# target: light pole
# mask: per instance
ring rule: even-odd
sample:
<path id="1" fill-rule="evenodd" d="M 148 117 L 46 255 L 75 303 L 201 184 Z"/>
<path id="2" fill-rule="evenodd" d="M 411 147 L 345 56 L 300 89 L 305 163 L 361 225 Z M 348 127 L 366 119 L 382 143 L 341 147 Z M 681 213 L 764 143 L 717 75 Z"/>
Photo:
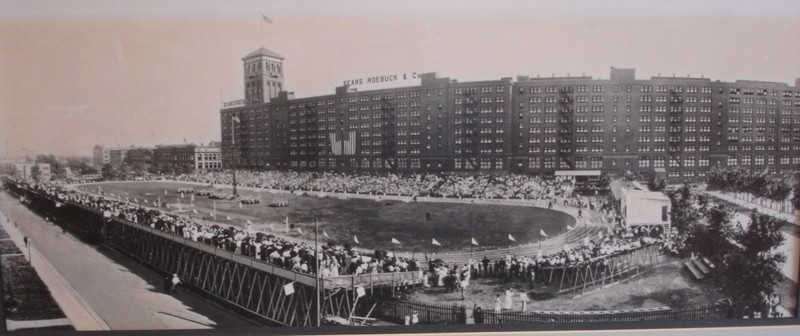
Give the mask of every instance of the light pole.
<path id="1" fill-rule="evenodd" d="M 232 183 L 232 189 L 233 197 L 236 198 L 238 194 L 237 194 L 236 171 L 236 164 L 237 162 L 235 140 L 235 124 L 241 121 L 234 114 L 231 119 L 231 135 L 232 143 L 231 145 L 233 166 Z"/>

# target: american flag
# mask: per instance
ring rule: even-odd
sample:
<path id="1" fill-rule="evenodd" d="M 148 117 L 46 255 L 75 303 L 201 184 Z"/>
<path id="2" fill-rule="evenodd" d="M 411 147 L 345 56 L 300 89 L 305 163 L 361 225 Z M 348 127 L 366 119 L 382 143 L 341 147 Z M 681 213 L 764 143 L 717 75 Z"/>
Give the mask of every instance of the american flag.
<path id="1" fill-rule="evenodd" d="M 343 133 L 342 139 L 338 139 L 336 132 L 329 133 L 329 137 L 331 145 L 331 150 L 334 155 L 355 155 L 356 149 L 356 144 L 357 140 L 356 131 L 351 131 L 347 133 Z"/>

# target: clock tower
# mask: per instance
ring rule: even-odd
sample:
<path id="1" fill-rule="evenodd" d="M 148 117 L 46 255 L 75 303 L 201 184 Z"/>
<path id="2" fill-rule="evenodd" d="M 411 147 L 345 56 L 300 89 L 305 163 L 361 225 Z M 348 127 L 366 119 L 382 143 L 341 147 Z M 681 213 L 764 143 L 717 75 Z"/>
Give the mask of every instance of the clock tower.
<path id="1" fill-rule="evenodd" d="M 283 63 L 284 57 L 268 49 L 262 47 L 242 58 L 243 64 L 245 99 L 248 104 L 267 102 L 273 97 L 277 97 L 279 92 L 285 90 L 283 81 L 284 75 Z"/>

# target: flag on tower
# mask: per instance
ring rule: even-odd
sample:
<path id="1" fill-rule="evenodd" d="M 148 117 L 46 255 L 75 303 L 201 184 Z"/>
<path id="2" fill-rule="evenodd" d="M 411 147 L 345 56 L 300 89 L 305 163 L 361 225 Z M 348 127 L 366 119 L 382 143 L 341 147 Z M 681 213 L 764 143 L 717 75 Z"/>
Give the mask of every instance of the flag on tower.
<path id="1" fill-rule="evenodd" d="M 360 243 L 356 235 L 352 236 L 354 237 L 354 241 L 356 244 L 360 244 Z"/>
<path id="2" fill-rule="evenodd" d="M 436 246 L 441 246 L 441 245 L 435 238 L 433 239 L 432 240 L 432 244 Z"/>
<path id="3" fill-rule="evenodd" d="M 547 234 L 542 230 L 544 229 L 540 229 L 540 235 L 547 238 L 548 237 Z"/>
<path id="4" fill-rule="evenodd" d="M 401 244 L 397 239 L 393 238 L 391 238 L 391 243 L 394 244 L 401 245 Z"/>
<path id="5" fill-rule="evenodd" d="M 268 17 L 262 14 L 262 18 L 263 22 L 270 23 L 268 24 L 273 24 L 273 21 Z"/>
<path id="6" fill-rule="evenodd" d="M 514 237 L 510 234 L 508 234 L 508 240 L 511 241 L 516 241 Z"/>
<path id="7" fill-rule="evenodd" d="M 471 244 L 477 246 L 478 246 L 478 242 L 474 239 L 476 238 L 471 238 Z"/>

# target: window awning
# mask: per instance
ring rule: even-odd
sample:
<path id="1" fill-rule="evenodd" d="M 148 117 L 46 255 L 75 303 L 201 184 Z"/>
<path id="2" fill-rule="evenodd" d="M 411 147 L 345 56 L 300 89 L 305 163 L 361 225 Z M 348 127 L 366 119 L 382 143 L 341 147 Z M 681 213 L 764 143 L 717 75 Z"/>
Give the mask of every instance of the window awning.
<path id="1" fill-rule="evenodd" d="M 600 176 L 602 171 L 598 170 L 568 170 L 570 171 L 564 170 L 557 170 L 554 175 L 557 176 Z"/>

